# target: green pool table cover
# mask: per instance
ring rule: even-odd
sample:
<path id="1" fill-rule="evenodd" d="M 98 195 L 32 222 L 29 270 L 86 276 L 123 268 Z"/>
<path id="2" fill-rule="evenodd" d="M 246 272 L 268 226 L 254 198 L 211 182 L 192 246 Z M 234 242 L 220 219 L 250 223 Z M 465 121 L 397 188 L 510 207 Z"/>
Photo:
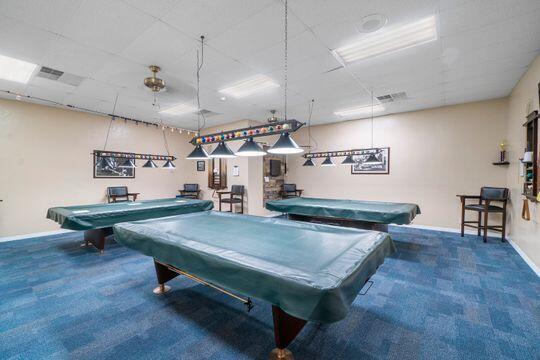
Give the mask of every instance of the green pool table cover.
<path id="1" fill-rule="evenodd" d="M 394 243 L 388 234 L 378 232 L 270 218 L 207 211 L 165 218 L 117 224 L 113 227 L 116 239 L 119 243 L 206 280 L 227 290 L 266 301 L 301 319 L 326 323 L 337 321 L 345 317 L 352 302 L 367 280 L 395 249 Z"/>
<path id="2" fill-rule="evenodd" d="M 286 213 L 308 216 L 314 216 L 355 220 L 385 224 L 410 224 L 416 215 L 421 213 L 419 206 L 415 204 L 351 200 L 329 199 L 300 197 L 296 197 L 282 200 L 268 201 L 265 206 L 268 210 Z"/>
<path id="3" fill-rule="evenodd" d="M 213 209 L 213 202 L 208 200 L 182 199 L 170 198 L 168 199 L 147 200 L 143 201 L 99 204 L 49 208 L 47 212 L 47 218 L 57 222 L 65 229 L 76 230 L 86 230 L 110 227 L 119 222 L 143 220 L 209 210 Z"/>

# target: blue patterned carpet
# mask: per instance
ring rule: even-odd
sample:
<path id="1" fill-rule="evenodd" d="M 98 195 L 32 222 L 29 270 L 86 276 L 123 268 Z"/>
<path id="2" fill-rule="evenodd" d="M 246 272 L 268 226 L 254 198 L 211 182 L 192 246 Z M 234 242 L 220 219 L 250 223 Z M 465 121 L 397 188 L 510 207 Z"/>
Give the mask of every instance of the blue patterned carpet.
<path id="1" fill-rule="evenodd" d="M 265 359 L 274 346 L 270 305 L 257 301 L 251 313 L 245 311 L 242 304 L 216 291 L 182 278 L 171 281 L 173 291 L 162 297 L 151 293 L 156 283 L 152 260 L 113 243 L 99 256 L 95 250 L 79 247 L 82 233 L 60 235 L 0 244 L 0 358 L 39 359 L 69 358 L 78 359 Z M 474 236 L 462 238 L 455 234 L 393 227 L 391 232 L 399 251 L 383 265 L 372 279 L 374 283 L 366 295 L 357 297 L 347 318 L 340 322 L 325 326 L 308 325 L 290 347 L 298 359 L 540 359 L 540 280 L 509 245 L 492 239 L 486 244 Z"/>

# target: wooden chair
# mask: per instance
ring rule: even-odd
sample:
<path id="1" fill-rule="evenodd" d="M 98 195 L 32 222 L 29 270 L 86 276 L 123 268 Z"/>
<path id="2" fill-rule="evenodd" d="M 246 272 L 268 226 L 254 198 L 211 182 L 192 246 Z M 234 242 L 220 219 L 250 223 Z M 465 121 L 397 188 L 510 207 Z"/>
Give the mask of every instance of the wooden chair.
<path id="1" fill-rule="evenodd" d="M 219 197 L 219 211 L 222 211 L 222 203 L 230 203 L 230 212 L 233 212 L 233 204 L 241 204 L 241 209 L 240 213 L 244 213 L 244 195 L 245 191 L 243 185 L 231 185 L 231 191 L 221 191 L 217 192 Z M 227 198 L 222 198 L 222 196 L 228 194 L 231 196 Z"/>
<path id="2" fill-rule="evenodd" d="M 283 184 L 282 189 L 280 192 L 280 194 L 283 200 L 284 199 L 294 197 L 301 197 L 303 190 L 301 189 L 297 189 L 297 188 L 296 184 Z"/>
<path id="3" fill-rule="evenodd" d="M 509 196 L 509 188 L 483 187 L 481 189 L 480 195 L 457 195 L 461 200 L 461 236 L 464 236 L 464 226 L 476 228 L 478 236 L 482 235 L 480 230 L 484 229 L 483 237 L 483 241 L 487 243 L 487 233 L 488 229 L 503 233 L 502 234 L 501 242 L 505 242 L 506 220 L 506 209 Z M 502 213 L 502 225 L 488 225 L 488 217 L 489 213 Z M 475 221 L 465 221 L 465 210 L 478 212 L 478 219 Z M 478 204 L 467 204 L 466 199 L 474 199 L 478 200 Z M 493 202 L 502 203 L 502 206 L 492 205 Z"/>
<path id="4" fill-rule="evenodd" d="M 118 186 L 114 187 L 107 187 L 107 197 L 108 203 L 112 203 L 130 201 L 136 201 L 137 197 L 140 193 L 129 193 L 128 190 L 127 186 Z M 129 200 L 131 196 L 132 200 Z"/>
<path id="5" fill-rule="evenodd" d="M 181 196 L 187 198 L 189 198 L 198 199 L 201 191 L 198 184 L 184 184 L 184 186 L 183 190 L 179 190 Z"/>

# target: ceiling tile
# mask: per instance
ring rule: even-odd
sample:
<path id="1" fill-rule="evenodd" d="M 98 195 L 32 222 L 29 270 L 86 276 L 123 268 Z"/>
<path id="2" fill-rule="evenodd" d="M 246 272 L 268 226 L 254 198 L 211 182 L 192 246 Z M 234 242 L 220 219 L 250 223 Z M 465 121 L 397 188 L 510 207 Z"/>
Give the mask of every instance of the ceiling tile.
<path id="1" fill-rule="evenodd" d="M 91 1 L 85 1 L 66 25 L 61 34 L 66 37 L 90 46 L 104 50 L 113 53 L 119 53 L 155 22 L 155 18 L 118 0 L 93 0 Z"/>
<path id="2" fill-rule="evenodd" d="M 267 6 L 273 3 L 273 0 L 261 0 L 257 1 L 249 0 L 229 0 L 225 1 L 205 0 L 191 1 L 193 0 L 183 0 L 167 13 L 162 20 L 189 35 L 197 39 L 201 35 L 206 35 L 209 41 L 223 32 L 252 16 L 263 9 Z"/>
<path id="3" fill-rule="evenodd" d="M 42 61 L 42 65 L 80 76 L 87 77 L 91 75 L 112 58 L 112 55 L 101 50 L 89 47 L 63 37 L 59 37 L 44 53 L 45 55 Z"/>
<path id="4" fill-rule="evenodd" d="M 80 7 L 82 0 L 57 0 L 53 1 L 31 0 L 2 0 L 0 3 L 0 14 L 12 18 L 28 25 L 56 33 L 60 33 L 68 20 L 72 17 L 76 10 Z"/>
<path id="5" fill-rule="evenodd" d="M 0 54 L 16 58 L 22 60 L 39 64 L 43 61 L 43 54 L 47 52 L 51 45 L 55 40 L 57 36 L 47 31 L 37 29 L 12 19 L 4 17 L 0 14 Z"/>
<path id="6" fill-rule="evenodd" d="M 157 18 L 160 18 L 166 14 L 175 6 L 181 2 L 181 0 L 122 0 L 126 3 L 148 14 Z"/>

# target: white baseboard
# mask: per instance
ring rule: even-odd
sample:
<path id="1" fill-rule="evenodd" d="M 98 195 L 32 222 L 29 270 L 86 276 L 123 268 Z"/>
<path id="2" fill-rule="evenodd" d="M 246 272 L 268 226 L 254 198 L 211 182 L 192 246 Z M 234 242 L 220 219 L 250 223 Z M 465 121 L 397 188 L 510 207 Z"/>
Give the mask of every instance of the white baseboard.
<path id="1" fill-rule="evenodd" d="M 513 240 L 509 237 L 507 237 L 508 242 L 521 257 L 529 266 L 535 273 L 539 278 L 540 276 L 540 266 L 539 268 Z"/>
<path id="2" fill-rule="evenodd" d="M 14 236 L 0 237 L 0 243 L 3 242 L 13 241 L 26 239 L 40 237 L 52 235 L 62 234 L 64 233 L 73 232 L 73 230 L 60 229 L 60 230 L 51 231 L 45 232 L 34 233 L 30 234 L 20 235 Z"/>
<path id="3" fill-rule="evenodd" d="M 461 230 L 458 228 L 440 227 L 424 225 L 410 224 L 406 225 L 392 225 L 390 226 L 395 226 L 415 228 L 429 230 L 447 232 L 456 233 L 460 233 Z M 474 235 L 477 235 L 477 231 L 465 228 L 464 234 Z M 490 231 L 488 231 L 488 236 L 495 237 L 499 237 L 500 239 L 501 233 Z"/>

